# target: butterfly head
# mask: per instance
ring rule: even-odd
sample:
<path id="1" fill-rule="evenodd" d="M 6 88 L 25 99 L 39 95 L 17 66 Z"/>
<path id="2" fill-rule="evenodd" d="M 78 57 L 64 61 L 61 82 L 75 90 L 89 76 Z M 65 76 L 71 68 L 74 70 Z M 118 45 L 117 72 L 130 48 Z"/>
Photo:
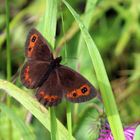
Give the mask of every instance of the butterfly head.
<path id="1" fill-rule="evenodd" d="M 60 65 L 60 63 L 62 60 L 62 56 L 57 57 L 55 60 L 54 58 L 54 62 L 52 63 L 54 63 L 56 67 Z"/>
<path id="2" fill-rule="evenodd" d="M 60 57 L 58 57 L 52 61 L 50 65 L 54 68 L 61 66 L 60 65 L 60 63 L 62 59 L 61 55 Z"/>
<path id="3" fill-rule="evenodd" d="M 62 60 L 62 56 L 58 57 L 55 59 L 55 62 L 60 64 L 60 63 Z"/>

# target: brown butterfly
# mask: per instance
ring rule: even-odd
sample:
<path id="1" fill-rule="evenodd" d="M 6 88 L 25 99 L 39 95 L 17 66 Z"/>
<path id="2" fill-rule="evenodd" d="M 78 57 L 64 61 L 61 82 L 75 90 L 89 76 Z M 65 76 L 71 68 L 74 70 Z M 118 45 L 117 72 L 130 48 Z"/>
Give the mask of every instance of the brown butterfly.
<path id="1" fill-rule="evenodd" d="M 21 81 L 25 87 L 32 89 L 37 89 L 36 94 L 37 99 L 43 104 L 48 106 L 52 106 L 56 105 L 61 102 L 61 100 L 63 96 L 68 100 L 72 102 L 84 102 L 89 100 L 96 96 L 96 90 L 91 84 L 88 80 L 87 80 L 81 75 L 68 67 L 64 66 L 60 64 L 62 58 L 61 56 L 56 58 L 54 58 L 52 53 L 47 42 L 39 32 L 35 29 L 31 29 L 28 35 L 27 40 L 25 46 L 25 55 L 27 58 L 27 60 L 23 67 L 21 71 L 21 76 L 20 74 Z"/>

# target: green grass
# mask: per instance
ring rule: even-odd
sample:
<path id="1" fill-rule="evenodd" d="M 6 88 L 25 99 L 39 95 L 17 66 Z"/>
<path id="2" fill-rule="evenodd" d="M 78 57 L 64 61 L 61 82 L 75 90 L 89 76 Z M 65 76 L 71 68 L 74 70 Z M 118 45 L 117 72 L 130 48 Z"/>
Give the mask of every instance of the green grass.
<path id="1" fill-rule="evenodd" d="M 66 112 L 67 124 L 67 128 L 69 133 L 68 140 L 71 140 L 72 138 L 72 115 L 71 106 L 71 102 L 70 104 L 67 100 L 66 105 Z M 63 16 L 64 16 L 61 10 L 62 27 L 64 36 L 65 38 L 65 31 L 64 24 L 64 20 Z M 67 58 L 68 57 L 67 53 L 68 55 L 67 45 L 65 41 L 64 47 L 65 51 L 64 49 L 65 54 L 64 52 L 64 57 Z M 68 63 L 67 59 L 66 58 L 65 63 Z"/>
<path id="2" fill-rule="evenodd" d="M 91 58 L 93 66 L 94 66 L 95 71 L 99 86 L 101 91 L 102 97 L 105 107 L 106 112 L 114 138 L 116 140 L 120 139 L 121 140 L 125 140 L 124 133 L 123 135 L 123 130 L 121 122 L 116 105 L 112 90 L 108 79 L 104 65 L 102 59 L 96 46 L 88 32 L 85 26 L 80 19 L 79 15 L 78 15 L 66 1 L 64 1 L 65 4 L 73 15 L 75 19 L 79 25 L 82 35 L 85 41 Z"/>
<path id="3" fill-rule="evenodd" d="M 49 130 L 51 133 L 51 128 L 50 123 L 51 125 L 50 118 L 49 113 L 47 109 L 43 106 L 34 98 L 28 93 L 22 90 L 9 82 L 1 80 L 0 81 L 0 89 L 2 89 L 8 93 L 8 95 L 13 97 L 14 98 L 28 110 L 43 124 L 45 128 Z M 67 129 L 60 123 L 61 122 L 57 120 L 57 124 L 58 128 L 57 130 L 59 134 L 59 138 L 62 139 L 64 139 L 68 137 L 69 135 Z"/>
<path id="4" fill-rule="evenodd" d="M 42 33 L 43 31 L 43 35 L 47 38 L 47 40 L 51 46 L 53 50 L 55 46 L 55 38 L 56 30 L 57 14 L 57 0 L 47 0 L 46 3 L 46 5 L 44 15 L 44 19 L 42 23 L 40 23 L 42 27 L 43 26 L 44 27 Z M 50 116 L 51 132 L 50 135 L 51 133 L 51 139 L 54 140 L 58 139 L 58 132 L 57 128 L 56 119 L 55 111 L 54 107 L 50 107 L 52 108 L 49 108 Z"/>
<path id="5" fill-rule="evenodd" d="M 10 1 L 8 0 L 6 0 L 5 4 L 7 5 L 5 5 L 6 9 L 6 51 L 7 63 L 6 61 L 7 65 L 7 80 L 10 81 L 11 79 L 11 54 L 10 39 L 10 32 L 9 30 L 10 26 L 9 28 L 10 22 Z M 13 135 L 12 132 L 12 124 L 10 120 L 9 121 L 9 140 L 12 140 Z M 11 100 L 9 96 L 8 95 L 6 99 L 7 101 L 7 106 L 9 106 L 10 108 L 11 104 Z"/>
<path id="6" fill-rule="evenodd" d="M 140 138 L 140 125 L 138 125 L 136 129 L 135 136 L 134 135 L 134 140 L 139 140 Z"/>
<path id="7" fill-rule="evenodd" d="M 12 122 L 13 122 L 15 126 L 16 126 L 19 131 L 20 135 L 24 138 L 22 139 L 29 140 L 29 139 L 34 140 L 35 138 L 35 136 L 32 131 L 30 127 L 29 129 L 29 126 L 26 124 L 25 123 L 23 120 L 21 120 L 17 114 L 7 106 L 4 104 L 0 103 L 0 107 L 2 111 L 3 112 L 8 116 L 11 121 Z"/>
<path id="8" fill-rule="evenodd" d="M 9 0 L 6 0 L 6 43 L 7 51 L 6 49 L 7 61 L 7 80 L 10 80 L 11 78 L 11 56 L 10 41 L 10 36 L 9 27 L 10 23 L 9 25 L 10 16 L 9 13 L 10 15 L 9 8 L 10 8 L 9 5 L 10 5 Z"/>
<path id="9" fill-rule="evenodd" d="M 6 0 L 4 4 L 3 0 L 0 4 L 1 13 L 0 17 L 0 88 L 7 92 L 0 91 L 0 139 L 11 139 L 18 140 L 22 138 L 25 139 L 38 139 L 45 140 L 54 139 L 59 140 L 68 138 L 70 139 L 93 140 L 98 138 L 101 127 L 106 119 L 108 120 L 115 139 L 123 139 L 122 123 L 124 127 L 139 121 L 140 111 L 139 113 L 140 100 L 139 94 L 140 88 L 139 84 L 140 74 L 140 53 L 139 49 L 140 39 L 140 32 L 139 19 L 140 15 L 139 10 L 140 5 L 138 1 L 122 1 L 114 0 L 113 2 L 107 1 L 91 0 L 79 1 L 67 1 L 67 7 L 62 1 L 52 0 L 17 1 L 17 0 L 12 1 Z M 63 101 L 57 106 L 53 108 L 45 109 L 42 105 L 38 103 L 34 96 L 34 90 L 31 90 L 24 88 L 17 76 L 20 68 L 24 61 L 25 39 L 31 27 L 37 28 L 40 31 L 50 44 L 53 52 L 58 55 L 61 55 L 63 59 L 62 64 L 66 65 L 74 69 L 87 78 L 101 93 L 102 100 L 96 98 L 87 102 L 79 104 L 75 104 Z M 138 126 L 134 139 L 139 139 L 139 128 Z M 31 120 L 26 124 L 29 112 L 31 112 Z M 104 110 L 105 114 L 104 119 L 101 114 Z M 14 85 L 11 81 L 11 75 L 14 80 Z M 7 95 L 8 100 L 5 99 Z M 118 113 L 119 109 L 120 116 Z"/>

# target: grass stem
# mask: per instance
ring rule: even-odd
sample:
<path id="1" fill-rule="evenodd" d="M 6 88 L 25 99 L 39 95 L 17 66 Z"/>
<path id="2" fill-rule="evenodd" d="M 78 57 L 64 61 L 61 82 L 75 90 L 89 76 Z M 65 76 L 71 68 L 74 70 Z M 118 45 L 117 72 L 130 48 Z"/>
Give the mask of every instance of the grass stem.
<path id="1" fill-rule="evenodd" d="M 47 40 L 51 46 L 53 48 L 54 48 L 55 42 L 56 27 L 57 19 L 57 0 L 46 0 L 46 6 L 44 14 L 44 20 L 42 24 L 44 31 L 43 30 L 44 34 L 44 35 L 47 39 Z M 58 136 L 57 127 L 56 121 L 56 117 L 54 107 L 50 107 L 49 110 L 50 115 L 50 119 L 51 135 L 51 140 L 56 140 L 56 136 Z M 57 138 L 58 140 L 58 137 Z"/>
<path id="2" fill-rule="evenodd" d="M 9 25 L 10 20 L 9 22 L 10 18 L 10 0 L 6 0 L 5 6 L 6 10 L 6 49 L 7 63 L 7 80 L 10 81 L 11 77 L 11 57 L 10 42 L 10 33 L 9 29 L 10 23 Z M 12 140 L 12 123 L 10 119 L 9 122 L 9 140 Z M 11 102 L 10 100 L 10 96 L 7 96 L 7 101 L 6 99 L 7 103 L 7 107 L 8 105 L 10 107 Z"/>

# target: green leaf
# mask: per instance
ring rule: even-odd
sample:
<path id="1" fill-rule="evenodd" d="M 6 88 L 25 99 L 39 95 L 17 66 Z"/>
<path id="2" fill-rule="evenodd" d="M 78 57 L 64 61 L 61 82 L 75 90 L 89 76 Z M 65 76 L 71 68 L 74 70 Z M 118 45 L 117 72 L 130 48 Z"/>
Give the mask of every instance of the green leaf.
<path id="1" fill-rule="evenodd" d="M 140 140 L 140 125 L 138 125 L 135 131 L 134 140 Z"/>
<path id="2" fill-rule="evenodd" d="M 47 40 L 50 44 L 53 49 L 55 45 L 55 37 L 56 31 L 57 15 L 57 2 L 59 1 L 55 0 L 46 0 L 46 6 L 44 16 L 44 22 L 42 22 L 42 26 L 44 27 L 43 33 L 44 35 L 47 39 Z"/>
<path id="3" fill-rule="evenodd" d="M 16 115 L 11 109 L 12 108 L 8 108 L 5 104 L 0 103 L 0 108 L 2 112 L 4 112 L 7 116 L 13 123 L 17 128 L 20 133 L 21 137 L 25 140 L 34 140 L 35 138 L 35 137 L 32 130 Z"/>
<path id="4" fill-rule="evenodd" d="M 125 140 L 124 133 L 123 134 L 123 129 L 120 118 L 118 112 L 117 108 L 113 94 L 110 83 L 109 82 L 107 75 L 102 59 L 98 50 L 87 29 L 83 23 L 79 16 L 69 4 L 64 0 L 63 1 L 74 17 L 78 24 L 80 28 L 82 34 L 87 46 L 95 71 L 98 83 L 101 93 L 105 108 L 109 123 L 115 140 Z"/>
<path id="5" fill-rule="evenodd" d="M 11 83 L 7 81 L 0 80 L 0 89 L 1 89 L 5 90 L 8 94 L 8 95 L 13 97 L 14 98 L 19 102 L 28 110 L 42 123 L 45 127 L 46 128 L 50 131 L 50 119 L 48 110 L 43 106 L 34 98 L 31 95 L 20 89 Z M 66 139 L 68 136 L 68 132 L 64 126 L 57 120 L 57 128 L 58 126 L 59 135 L 60 139 Z M 74 140 L 74 138 L 72 139 Z"/>
<path id="6" fill-rule="evenodd" d="M 52 48 L 54 48 L 55 40 L 56 29 L 57 17 L 57 0 L 46 0 L 46 6 L 44 14 L 44 20 L 45 21 L 41 22 L 42 27 L 44 27 L 43 29 L 43 33 L 44 35 L 47 39 Z M 50 107 L 49 109 L 50 117 L 51 135 L 51 139 L 54 140 L 59 139 L 56 121 L 56 117 L 54 107 Z"/>

